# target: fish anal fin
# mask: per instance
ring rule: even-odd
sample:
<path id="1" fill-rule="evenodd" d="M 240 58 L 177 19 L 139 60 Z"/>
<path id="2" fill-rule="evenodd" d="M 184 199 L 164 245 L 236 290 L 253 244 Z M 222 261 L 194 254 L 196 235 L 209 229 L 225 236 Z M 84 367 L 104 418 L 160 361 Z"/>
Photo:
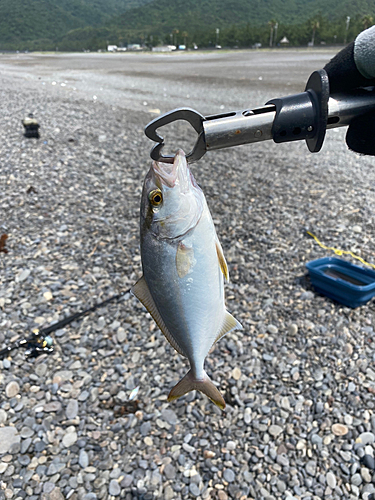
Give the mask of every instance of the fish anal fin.
<path id="1" fill-rule="evenodd" d="M 222 337 L 231 331 L 235 329 L 243 329 L 242 325 L 227 311 L 226 311 L 223 323 L 214 342 L 214 344 L 219 341 Z"/>
<path id="2" fill-rule="evenodd" d="M 203 379 L 195 379 L 193 374 L 191 370 L 190 370 L 180 381 L 177 385 L 173 387 L 168 396 L 168 401 L 172 401 L 186 394 L 191 391 L 196 390 L 200 391 L 204 394 L 217 406 L 224 411 L 226 404 L 222 396 L 211 380 L 205 372 Z"/>
<path id="3" fill-rule="evenodd" d="M 181 348 L 171 334 L 165 324 L 150 293 L 147 283 L 143 275 L 135 284 L 131 289 L 131 291 L 136 297 L 144 306 L 150 314 L 165 337 L 174 349 L 180 354 L 185 357 L 186 356 Z"/>
<path id="4" fill-rule="evenodd" d="M 229 281 L 229 275 L 228 268 L 221 245 L 218 239 L 217 238 L 215 242 L 216 248 L 216 250 L 218 258 L 220 268 L 226 280 Z"/>

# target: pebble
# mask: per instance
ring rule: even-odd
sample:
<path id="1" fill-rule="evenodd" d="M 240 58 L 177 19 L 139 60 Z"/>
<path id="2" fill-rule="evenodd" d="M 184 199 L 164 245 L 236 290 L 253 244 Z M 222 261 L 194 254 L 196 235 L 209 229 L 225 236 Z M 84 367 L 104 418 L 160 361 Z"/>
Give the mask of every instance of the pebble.
<path id="1" fill-rule="evenodd" d="M 357 473 L 355 473 L 351 478 L 351 484 L 358 486 L 362 483 L 362 479 L 361 474 Z"/>
<path id="2" fill-rule="evenodd" d="M 7 412 L 5 410 L 1 409 L 0 410 L 0 425 L 4 424 L 6 422 L 7 418 Z"/>
<path id="3" fill-rule="evenodd" d="M 228 500 L 228 495 L 224 492 L 226 491 L 220 490 L 219 490 L 217 494 L 218 495 L 218 499 L 221 500 Z"/>
<path id="4" fill-rule="evenodd" d="M 363 432 L 357 437 L 356 442 L 357 443 L 361 444 L 364 446 L 369 444 L 373 444 L 375 441 L 375 437 L 374 433 L 370 432 Z"/>
<path id="5" fill-rule="evenodd" d="M 192 446 L 184 442 L 182 446 L 183 446 L 183 449 L 189 453 L 193 453 L 195 452 L 195 448 Z"/>
<path id="6" fill-rule="evenodd" d="M 344 417 L 344 421 L 346 425 L 351 426 L 353 423 L 353 419 L 351 415 L 347 414 Z"/>
<path id="7" fill-rule="evenodd" d="M 19 385 L 16 381 L 12 381 L 8 383 L 5 389 L 5 393 L 8 398 L 13 398 L 18 394 L 19 394 L 20 389 Z"/>
<path id="8" fill-rule="evenodd" d="M 0 454 L 4 454 L 10 452 L 13 446 L 20 443 L 20 437 L 15 427 L 0 427 Z"/>
<path id="9" fill-rule="evenodd" d="M 58 412 L 60 411 L 62 407 L 61 402 L 57 401 L 53 401 L 49 403 L 48 403 L 43 406 L 43 411 L 47 413 L 52 412 Z"/>
<path id="10" fill-rule="evenodd" d="M 331 472 L 328 472 L 326 475 L 326 480 L 329 487 L 333 490 L 335 489 L 337 484 L 335 475 Z"/>
<path id="11" fill-rule="evenodd" d="M 127 337 L 127 333 L 124 328 L 120 327 L 119 327 L 117 331 L 117 332 L 116 336 L 119 343 L 120 342 L 121 343 L 125 341 Z"/>
<path id="12" fill-rule="evenodd" d="M 86 468 L 89 464 L 89 459 L 88 455 L 85 450 L 81 449 L 79 453 L 79 461 L 78 459 L 79 464 L 82 468 Z"/>
<path id="13" fill-rule="evenodd" d="M 232 375 L 233 379 L 237 381 L 240 380 L 241 376 L 241 372 L 240 368 L 236 367 L 232 370 Z"/>
<path id="14" fill-rule="evenodd" d="M 288 326 L 288 335 L 292 336 L 296 336 L 298 332 L 298 326 L 294 323 L 293 323 Z"/>
<path id="15" fill-rule="evenodd" d="M 189 486 L 189 490 L 191 494 L 195 497 L 197 497 L 200 495 L 200 491 L 199 486 L 194 483 L 190 483 Z"/>
<path id="16" fill-rule="evenodd" d="M 78 414 L 79 409 L 78 405 L 78 401 L 74 399 L 70 400 L 69 401 L 65 411 L 67 419 L 71 420 L 76 418 Z"/>
<path id="17" fill-rule="evenodd" d="M 144 439 L 144 443 L 148 446 L 152 446 L 153 444 L 153 440 L 150 436 L 146 436 Z"/>
<path id="18" fill-rule="evenodd" d="M 368 468 L 364 467 L 362 467 L 360 472 L 361 474 L 362 479 L 366 482 L 369 483 L 372 481 L 372 476 Z"/>
<path id="19" fill-rule="evenodd" d="M 164 499 L 167 500 L 173 500 L 175 497 L 175 493 L 171 486 L 167 485 L 164 489 Z"/>
<path id="20" fill-rule="evenodd" d="M 112 479 L 109 484 L 109 486 L 108 490 L 110 495 L 116 496 L 120 495 L 121 491 L 121 489 L 119 483 L 114 479 Z"/>
<path id="21" fill-rule="evenodd" d="M 210 458 L 212 458 L 216 456 L 216 453 L 210 450 L 204 450 L 203 455 L 205 459 Z"/>
<path id="22" fill-rule="evenodd" d="M 25 269 L 18 275 L 17 280 L 18 282 L 22 282 L 26 280 L 29 276 L 31 272 L 30 270 Z"/>
<path id="23" fill-rule="evenodd" d="M 176 425 L 177 424 L 179 420 L 174 410 L 170 408 L 167 408 L 162 411 L 161 415 L 164 421 L 165 421 L 172 425 Z"/>
<path id="24" fill-rule="evenodd" d="M 64 446 L 68 448 L 75 444 L 78 438 L 77 433 L 74 431 L 69 431 L 71 432 L 67 432 L 63 437 L 62 442 Z"/>
<path id="25" fill-rule="evenodd" d="M 251 422 L 251 409 L 247 407 L 244 411 L 244 421 L 248 426 Z"/>
<path id="26" fill-rule="evenodd" d="M 34 430 L 27 426 L 24 426 L 21 428 L 20 435 L 23 438 L 29 438 L 34 435 Z"/>
<path id="27" fill-rule="evenodd" d="M 361 462 L 362 464 L 369 469 L 374 470 L 375 470 L 375 460 L 373 456 L 369 454 L 366 454 L 362 457 Z"/>
<path id="28" fill-rule="evenodd" d="M 315 476 L 316 472 L 317 463 L 313 460 L 311 460 L 307 462 L 305 466 L 306 473 L 310 475 L 311 476 Z"/>
<path id="29" fill-rule="evenodd" d="M 174 479 L 176 475 L 176 471 L 175 467 L 171 464 L 167 464 L 164 469 L 164 474 L 167 478 L 168 479 Z"/>
<path id="30" fill-rule="evenodd" d="M 278 332 L 278 328 L 274 325 L 271 324 L 267 326 L 267 329 L 268 333 L 273 334 L 279 333 Z"/>
<path id="31" fill-rule="evenodd" d="M 225 446 L 228 451 L 234 451 L 236 448 L 236 443 L 233 441 L 228 441 Z"/>
<path id="32" fill-rule="evenodd" d="M 223 475 L 224 480 L 230 483 L 234 482 L 236 478 L 235 474 L 232 469 L 227 468 L 227 469 L 224 470 Z"/>
<path id="33" fill-rule="evenodd" d="M 269 434 L 270 434 L 274 437 L 276 437 L 283 432 L 283 428 L 277 425 L 271 425 L 268 430 Z"/>
<path id="34" fill-rule="evenodd" d="M 331 429 L 332 429 L 333 434 L 334 434 L 337 436 L 343 436 L 347 434 L 349 430 L 348 427 L 342 424 L 338 423 L 334 424 L 333 424 Z"/>

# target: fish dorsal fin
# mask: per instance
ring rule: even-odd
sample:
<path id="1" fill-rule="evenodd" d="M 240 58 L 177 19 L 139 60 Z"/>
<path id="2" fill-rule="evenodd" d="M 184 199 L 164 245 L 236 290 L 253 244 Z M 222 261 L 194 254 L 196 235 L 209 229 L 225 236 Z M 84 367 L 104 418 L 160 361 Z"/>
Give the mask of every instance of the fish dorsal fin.
<path id="1" fill-rule="evenodd" d="M 163 320 L 152 297 L 145 279 L 143 275 L 131 289 L 132 292 L 137 298 L 144 306 L 150 314 L 163 334 L 174 349 L 180 354 L 185 357 L 186 356 L 181 348 L 170 333 Z"/>
<path id="2" fill-rule="evenodd" d="M 226 311 L 223 323 L 221 328 L 214 342 L 214 343 L 218 342 L 221 338 L 229 332 L 235 329 L 243 329 L 242 325 L 227 311 Z"/>
<path id="3" fill-rule="evenodd" d="M 221 245 L 218 239 L 216 238 L 215 244 L 216 246 L 216 250 L 219 262 L 220 268 L 226 280 L 229 281 L 229 274 L 227 264 L 223 252 Z"/>

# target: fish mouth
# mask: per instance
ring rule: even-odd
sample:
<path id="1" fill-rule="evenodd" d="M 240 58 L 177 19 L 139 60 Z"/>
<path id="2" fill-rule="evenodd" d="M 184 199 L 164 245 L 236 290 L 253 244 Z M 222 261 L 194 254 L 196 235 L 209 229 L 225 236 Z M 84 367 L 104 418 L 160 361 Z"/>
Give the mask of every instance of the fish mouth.
<path id="1" fill-rule="evenodd" d="M 180 150 L 177 151 L 172 163 L 157 162 L 155 161 L 152 166 L 154 172 L 156 176 L 161 182 L 161 183 L 170 188 L 175 187 L 177 183 L 181 184 L 183 188 L 188 178 L 187 174 L 188 168 L 184 151 Z"/>

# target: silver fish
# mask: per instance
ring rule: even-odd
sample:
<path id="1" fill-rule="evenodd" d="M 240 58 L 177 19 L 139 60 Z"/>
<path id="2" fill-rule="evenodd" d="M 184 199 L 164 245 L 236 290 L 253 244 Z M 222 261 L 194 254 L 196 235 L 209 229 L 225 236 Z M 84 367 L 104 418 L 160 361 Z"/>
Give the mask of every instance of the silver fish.
<path id="1" fill-rule="evenodd" d="M 203 192 L 196 182 L 187 164 L 184 152 L 179 149 L 172 164 L 168 163 L 154 162 L 144 181 L 141 206 L 140 227 L 143 276 L 132 288 L 133 294 L 142 302 L 174 349 L 189 360 L 191 369 L 170 392 L 167 401 L 171 401 L 193 390 L 198 390 L 205 394 L 222 410 L 225 406 L 224 399 L 204 370 L 204 361 L 213 344 L 232 329 L 242 329 L 241 324 L 225 309 L 223 276 L 228 280 L 228 269 Z"/>

